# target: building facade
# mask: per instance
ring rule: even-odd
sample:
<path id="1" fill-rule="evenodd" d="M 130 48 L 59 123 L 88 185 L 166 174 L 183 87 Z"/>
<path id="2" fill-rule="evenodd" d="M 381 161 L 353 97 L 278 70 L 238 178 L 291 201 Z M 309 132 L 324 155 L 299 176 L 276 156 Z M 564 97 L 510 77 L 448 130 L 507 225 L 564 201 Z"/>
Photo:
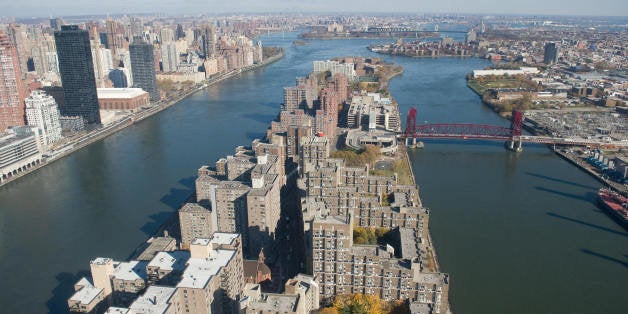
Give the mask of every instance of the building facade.
<path id="1" fill-rule="evenodd" d="M 101 88 L 97 89 L 99 105 L 102 110 L 125 110 L 136 111 L 150 104 L 150 97 L 148 93 L 139 88 Z"/>
<path id="2" fill-rule="evenodd" d="M 558 60 L 558 48 L 556 44 L 557 43 L 550 42 L 545 45 L 544 50 L 544 63 L 549 65 L 552 64 L 556 63 Z"/>
<path id="3" fill-rule="evenodd" d="M 33 132 L 30 128 L 24 127 L 14 127 L 5 132 L 0 132 L 0 182 L 3 182 L 16 176 L 30 168 L 40 164 L 42 156 L 38 146 L 39 139 L 38 134 Z"/>
<path id="4" fill-rule="evenodd" d="M 64 104 L 59 107 L 62 115 L 67 116 L 82 116 L 86 123 L 95 123 L 100 124 L 100 118 L 93 61 L 88 32 L 80 29 L 75 25 L 63 25 L 60 31 L 55 32 L 55 39 L 59 64 L 59 68 L 64 92 Z"/>
<path id="5" fill-rule="evenodd" d="M 11 126 L 22 126 L 25 124 L 24 115 L 24 100 L 26 97 L 26 90 L 22 80 L 22 74 L 20 69 L 17 49 L 11 42 L 8 35 L 0 31 L 0 133 Z"/>
<path id="6" fill-rule="evenodd" d="M 159 92 L 157 88 L 157 81 L 155 69 L 154 47 L 137 36 L 129 47 L 131 68 L 133 80 L 133 86 L 139 88 L 140 88 L 149 93 L 151 101 L 156 101 L 160 99 Z"/>
<path id="7" fill-rule="evenodd" d="M 179 217 L 181 233 L 181 247 L 184 249 L 189 249 L 189 246 L 195 238 L 209 238 L 214 232 L 218 230 L 216 216 L 215 212 L 196 203 L 186 203 L 179 211 Z"/>
<path id="8" fill-rule="evenodd" d="M 62 138 L 62 131 L 60 121 L 60 113 L 57 104 L 52 96 L 47 95 L 45 92 L 38 90 L 32 92 L 30 96 L 25 100 L 26 106 L 26 117 L 28 125 L 31 126 L 38 127 L 42 132 L 43 147 L 48 148 Z"/>

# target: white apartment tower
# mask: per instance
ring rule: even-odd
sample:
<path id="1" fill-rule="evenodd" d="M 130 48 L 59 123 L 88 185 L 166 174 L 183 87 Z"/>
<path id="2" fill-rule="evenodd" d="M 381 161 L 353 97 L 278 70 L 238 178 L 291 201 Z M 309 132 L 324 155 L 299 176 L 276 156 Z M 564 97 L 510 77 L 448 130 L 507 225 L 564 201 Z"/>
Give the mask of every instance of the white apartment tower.
<path id="1" fill-rule="evenodd" d="M 42 135 L 43 146 L 47 149 L 54 143 L 58 141 L 62 138 L 62 130 L 60 124 L 60 113 L 56 102 L 53 97 L 40 90 L 36 90 L 31 93 L 29 97 L 25 99 L 27 124 L 32 127 L 37 127 L 42 131 Z"/>

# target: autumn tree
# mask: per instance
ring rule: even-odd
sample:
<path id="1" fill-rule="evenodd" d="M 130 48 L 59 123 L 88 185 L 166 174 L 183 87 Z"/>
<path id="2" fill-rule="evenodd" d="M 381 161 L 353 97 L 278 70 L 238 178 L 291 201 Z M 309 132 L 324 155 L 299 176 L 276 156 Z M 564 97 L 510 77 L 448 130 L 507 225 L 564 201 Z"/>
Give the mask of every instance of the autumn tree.
<path id="1" fill-rule="evenodd" d="M 336 297 L 333 303 L 333 308 L 337 310 L 337 313 L 344 314 L 383 314 L 383 302 L 378 297 L 373 295 L 359 294 L 351 294 L 349 295 L 340 295 Z"/>

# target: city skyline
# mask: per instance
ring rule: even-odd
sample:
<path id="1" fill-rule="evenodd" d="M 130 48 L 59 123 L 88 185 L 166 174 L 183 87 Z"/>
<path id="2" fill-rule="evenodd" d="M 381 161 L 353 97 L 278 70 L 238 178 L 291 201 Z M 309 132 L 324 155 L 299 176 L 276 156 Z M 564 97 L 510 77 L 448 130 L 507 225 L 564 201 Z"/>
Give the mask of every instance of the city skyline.
<path id="1" fill-rule="evenodd" d="M 249 13 L 269 12 L 278 13 L 327 13 L 331 12 L 398 13 L 418 14 L 429 13 L 478 14 L 569 15 L 612 16 L 625 16 L 628 11 L 628 4 L 614 0 L 601 0 L 596 3 L 595 10 L 591 8 L 590 2 L 582 0 L 571 1 L 567 7 L 560 1 L 552 0 L 548 1 L 536 0 L 504 4 L 496 7 L 492 1 L 484 0 L 474 1 L 472 4 L 463 0 L 449 0 L 437 2 L 418 2 L 406 0 L 398 0 L 388 1 L 385 10 L 381 10 L 380 1 L 372 0 L 364 0 L 357 8 L 355 2 L 344 0 L 337 1 L 327 0 L 318 0 L 306 2 L 301 2 L 286 0 L 272 0 L 260 2 L 249 0 L 238 1 L 237 3 L 212 1 L 202 1 L 196 0 L 186 1 L 185 5 L 171 0 L 163 0 L 153 1 L 141 0 L 131 3 L 120 0 L 112 0 L 105 2 L 90 0 L 82 2 L 82 6 L 77 6 L 74 1 L 61 0 L 47 3 L 41 3 L 33 1 L 3 3 L 3 17 L 45 17 L 100 14 L 118 14 L 125 13 L 136 14 L 151 13 L 190 14 L 195 15 L 204 14 L 242 12 Z"/>

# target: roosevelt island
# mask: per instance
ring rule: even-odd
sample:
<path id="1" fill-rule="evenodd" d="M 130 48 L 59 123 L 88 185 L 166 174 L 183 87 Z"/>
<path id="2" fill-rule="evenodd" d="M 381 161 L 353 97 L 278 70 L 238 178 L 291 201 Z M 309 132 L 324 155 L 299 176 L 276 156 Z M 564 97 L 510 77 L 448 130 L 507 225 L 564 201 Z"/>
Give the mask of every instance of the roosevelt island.
<path id="1" fill-rule="evenodd" d="M 238 146 L 233 153 L 198 169 L 194 192 L 171 219 L 160 228 L 159 234 L 140 246 L 127 262 L 101 256 L 90 261 L 90 273 L 74 284 L 75 293 L 67 300 L 71 312 L 143 313 L 236 313 L 283 312 L 287 313 L 332 312 L 345 308 L 360 307 L 369 312 L 390 311 L 437 313 L 448 313 L 449 275 L 440 272 L 428 229 L 430 211 L 422 205 L 403 141 L 397 142 L 397 134 L 402 130 L 398 106 L 388 89 L 388 80 L 402 72 L 402 68 L 385 62 L 381 58 L 343 57 L 330 60 L 313 62 L 313 71 L 308 76 L 296 78 L 296 86 L 284 87 L 281 111 L 266 132 L 264 139 L 254 139 L 250 146 Z"/>

